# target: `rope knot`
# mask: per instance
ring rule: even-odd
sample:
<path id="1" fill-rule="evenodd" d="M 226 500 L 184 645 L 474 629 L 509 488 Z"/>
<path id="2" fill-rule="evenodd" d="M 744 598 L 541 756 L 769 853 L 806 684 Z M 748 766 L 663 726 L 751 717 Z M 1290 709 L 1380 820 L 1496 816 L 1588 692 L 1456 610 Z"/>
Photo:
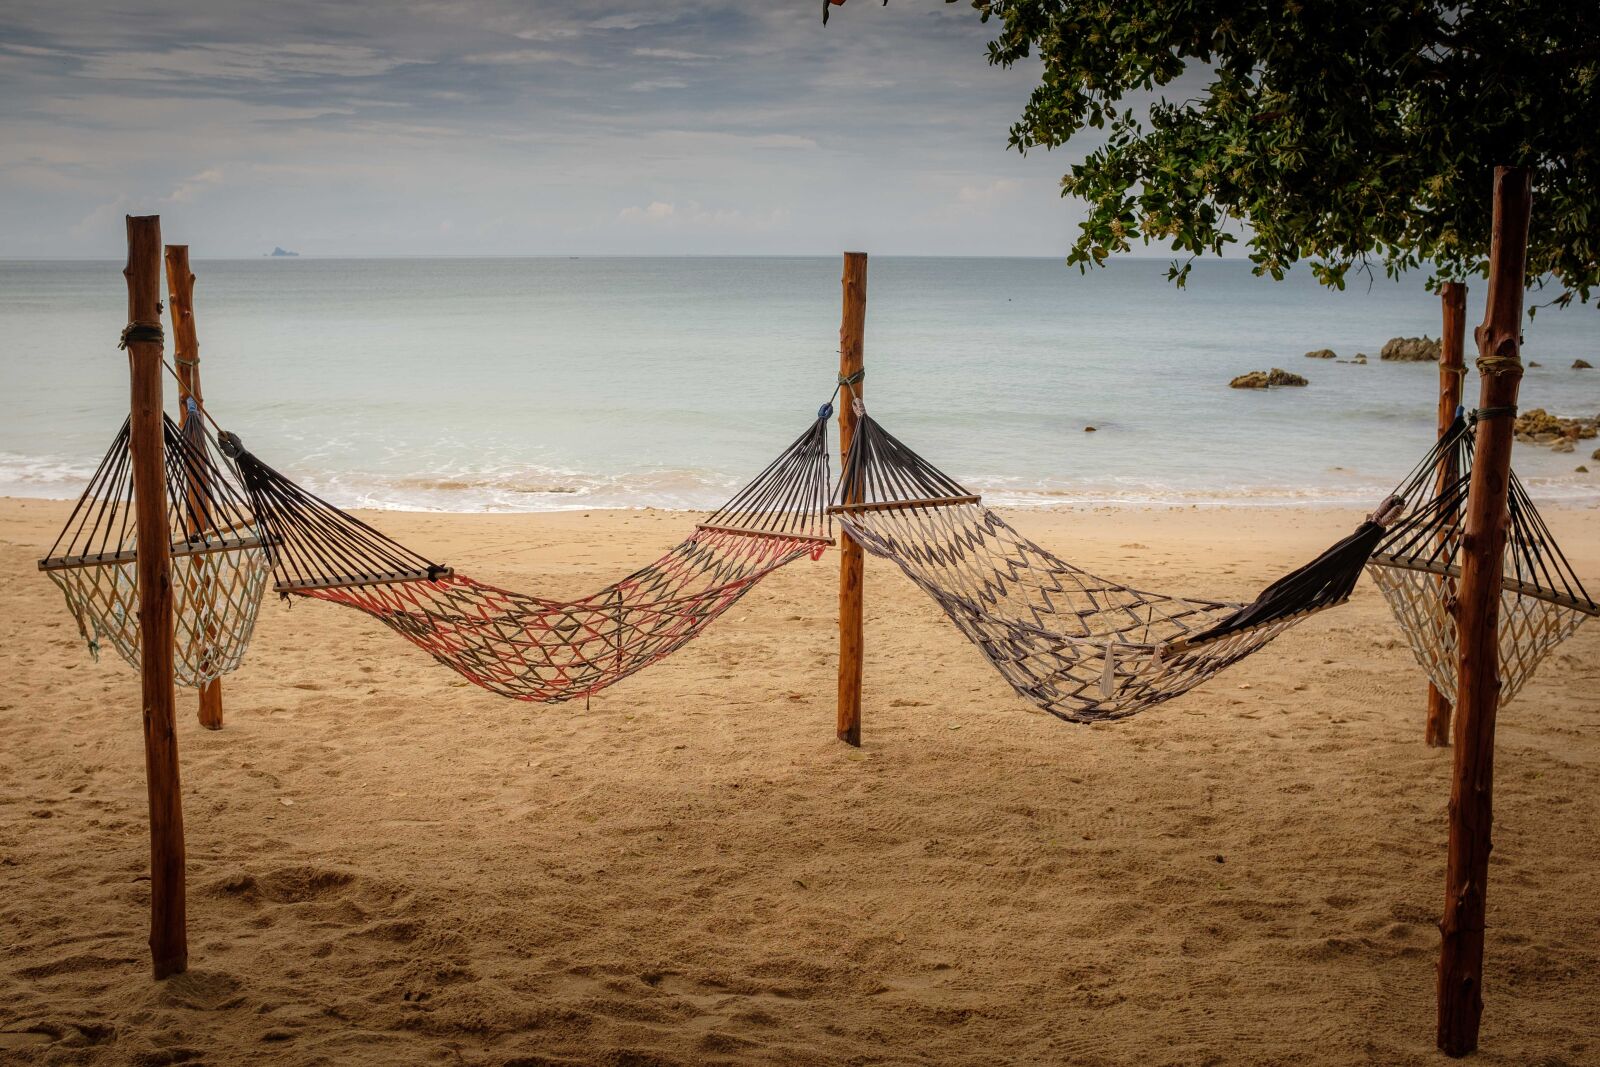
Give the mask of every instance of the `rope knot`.
<path id="1" fill-rule="evenodd" d="M 216 436 L 217 443 L 223 454 L 231 460 L 236 460 L 246 451 L 239 437 L 232 432 L 219 430 Z"/>
<path id="2" fill-rule="evenodd" d="M 820 406 L 817 413 L 818 420 L 827 420 L 833 415 L 834 411 L 831 401 Z"/>
<path id="3" fill-rule="evenodd" d="M 1517 413 L 1517 407 L 1515 404 L 1475 409 L 1470 412 L 1470 421 L 1474 423 L 1496 418 L 1515 417 Z"/>
<path id="4" fill-rule="evenodd" d="M 1379 504 L 1377 509 L 1368 517 L 1368 521 L 1385 528 L 1401 516 L 1405 509 L 1407 503 L 1404 497 L 1398 494 L 1392 494 Z"/>
<path id="5" fill-rule="evenodd" d="M 864 369 L 859 369 L 847 376 L 842 374 L 838 376 L 838 385 L 846 387 L 852 386 L 862 381 L 864 377 Z"/>
<path id="6" fill-rule="evenodd" d="M 1503 373 L 1515 373 L 1520 375 L 1523 369 L 1523 364 L 1514 349 L 1510 355 L 1498 354 L 1480 356 L 1476 361 L 1476 367 L 1480 375 L 1487 377 Z"/>
<path id="7" fill-rule="evenodd" d="M 164 332 L 160 322 L 140 321 L 136 320 L 128 323 L 121 332 L 118 348 L 126 351 L 132 343 L 155 343 L 159 344 L 164 342 Z"/>

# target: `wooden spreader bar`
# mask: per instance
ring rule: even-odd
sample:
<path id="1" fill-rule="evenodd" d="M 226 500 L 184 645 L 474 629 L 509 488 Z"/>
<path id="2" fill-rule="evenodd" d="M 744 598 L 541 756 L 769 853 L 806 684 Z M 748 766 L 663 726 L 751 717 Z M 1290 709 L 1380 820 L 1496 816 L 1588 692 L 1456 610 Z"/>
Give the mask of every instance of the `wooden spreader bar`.
<path id="1" fill-rule="evenodd" d="M 40 560 L 37 567 L 41 571 L 52 571 L 94 566 L 123 564 L 137 561 L 138 554 L 136 549 L 123 551 L 59 557 Z M 263 547 L 265 542 L 259 535 L 228 537 L 195 543 L 187 542 L 173 542 L 170 547 L 170 556 L 175 557 L 202 555 L 225 551 Z"/>
<path id="2" fill-rule="evenodd" d="M 832 546 L 836 543 L 834 538 L 820 536 L 751 529 L 742 527 L 726 526 L 702 523 L 697 525 L 695 529 L 715 533 L 725 533 L 744 536 L 820 544 Z"/>
<path id="3" fill-rule="evenodd" d="M 854 504 L 830 505 L 826 511 L 831 514 L 913 509 L 955 506 L 980 503 L 982 498 L 977 495 L 927 498 Z"/>
<path id="4" fill-rule="evenodd" d="M 415 581 L 429 581 L 454 576 L 453 568 L 443 567 L 431 570 L 423 569 L 383 572 L 373 574 L 325 579 L 301 579 L 275 583 L 273 591 L 281 593 L 347 588 L 401 583 Z"/>
<path id="5" fill-rule="evenodd" d="M 1575 610 L 1592 617 L 1600 616 L 1600 605 L 1507 577 L 1502 577 L 1501 586 L 1503 590 L 1520 594 Z M 1462 574 L 1461 567 L 1429 561 L 1408 560 L 1390 556 L 1376 555 L 1369 561 L 1370 565 L 1388 566 L 1398 569 L 1424 572 L 1460 580 Z"/>

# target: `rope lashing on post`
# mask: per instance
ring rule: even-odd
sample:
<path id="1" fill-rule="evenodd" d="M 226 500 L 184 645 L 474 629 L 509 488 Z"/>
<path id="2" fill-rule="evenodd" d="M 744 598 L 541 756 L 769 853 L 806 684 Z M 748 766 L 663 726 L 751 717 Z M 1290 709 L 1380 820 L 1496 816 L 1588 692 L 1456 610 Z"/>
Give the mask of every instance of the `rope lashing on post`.
<path id="1" fill-rule="evenodd" d="M 231 433 L 219 442 L 234 464 L 268 541 L 277 592 L 354 607 L 377 619 L 473 683 L 509 698 L 554 703 L 594 693 L 668 656 L 694 638 L 767 575 L 800 558 L 818 559 L 833 539 L 826 512 L 829 478 L 825 414 L 820 416 L 762 472 L 659 560 L 587 597 L 566 601 L 518 593 L 463 576 L 404 546 L 290 481 L 246 450 Z"/>
<path id="2" fill-rule="evenodd" d="M 968 490 L 888 433 L 873 418 L 863 415 L 830 509 L 852 537 L 874 554 L 889 559 L 932 598 L 1019 694 L 1059 718 L 1083 723 L 1122 718 L 1183 693 L 1260 648 L 1303 619 L 1347 600 L 1371 552 L 1405 510 L 1403 491 L 1386 499 L 1358 529 L 1309 563 L 1271 584 L 1249 605 L 1150 593 L 1098 577 L 1063 561 L 1016 531 Z"/>
<path id="3" fill-rule="evenodd" d="M 1458 650 L 1454 605 L 1461 569 L 1464 528 L 1474 452 L 1474 424 L 1483 419 L 1515 416 L 1515 407 L 1506 406 L 1460 414 L 1416 468 L 1407 484 L 1417 502 L 1376 549 L 1367 567 L 1405 633 L 1416 659 L 1440 694 L 1455 702 Z M 1591 616 L 1600 615 L 1600 606 L 1588 595 L 1517 476 L 1512 471 L 1509 479 L 1507 539 L 1503 556 L 1499 626 L 1500 700 L 1503 705 L 1519 692 L 1546 656 Z"/>
<path id="4" fill-rule="evenodd" d="M 164 343 L 164 331 L 161 322 L 141 321 L 131 321 L 121 331 L 118 348 L 124 350 L 134 343 Z"/>
<path id="5" fill-rule="evenodd" d="M 1473 409 L 1468 415 L 1469 421 L 1474 424 L 1478 422 L 1499 418 L 1514 418 L 1517 414 L 1518 409 L 1516 405 L 1502 405 L 1494 407 Z"/>

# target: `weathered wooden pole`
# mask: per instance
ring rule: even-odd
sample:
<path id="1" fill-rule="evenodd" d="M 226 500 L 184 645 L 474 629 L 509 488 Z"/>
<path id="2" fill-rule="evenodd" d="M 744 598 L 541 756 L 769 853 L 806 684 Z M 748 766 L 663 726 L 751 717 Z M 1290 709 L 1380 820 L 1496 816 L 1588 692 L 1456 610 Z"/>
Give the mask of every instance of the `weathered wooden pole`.
<path id="1" fill-rule="evenodd" d="M 1494 172 L 1493 215 L 1485 321 L 1475 331 L 1481 387 L 1480 412 L 1463 534 L 1462 571 L 1458 596 L 1459 669 L 1454 731 L 1454 773 L 1450 803 L 1445 908 L 1440 924 L 1442 943 L 1437 979 L 1437 1045 L 1450 1056 L 1465 1056 L 1476 1049 L 1482 1010 L 1482 979 L 1488 863 L 1491 845 L 1494 732 L 1500 694 L 1498 631 L 1503 557 L 1508 525 L 1508 487 L 1515 407 L 1522 373 L 1520 345 L 1531 200 L 1530 170 L 1500 167 Z"/>
<path id="2" fill-rule="evenodd" d="M 1437 415 L 1438 432 L 1442 437 L 1453 424 L 1461 401 L 1463 387 L 1465 320 L 1467 287 L 1461 282 L 1446 282 L 1441 286 L 1442 326 L 1439 368 L 1439 397 Z M 1428 686 L 1428 703 L 1425 737 L 1427 745 L 1446 748 L 1450 742 L 1451 702 L 1430 682 Z M 1436 487 L 1438 493 L 1446 490 L 1459 476 L 1453 453 L 1445 457 L 1440 467 Z M 1442 575 L 1438 580 L 1446 586 L 1445 609 L 1454 612 L 1454 579 Z"/>
<path id="3" fill-rule="evenodd" d="M 187 401 L 192 398 L 199 409 L 204 406 L 199 367 L 199 346 L 193 308 L 193 285 L 195 278 L 190 268 L 187 245 L 166 245 L 165 260 L 168 294 L 168 309 L 173 329 L 173 355 L 178 379 L 181 416 L 186 428 L 189 419 L 199 417 L 188 412 Z M 223 725 L 222 688 L 220 679 L 214 679 L 198 690 L 198 720 L 203 727 L 219 731 Z M 204 509 L 188 509 L 189 534 L 199 533 L 196 518 L 207 513 Z M 206 499 L 209 487 L 192 483 L 190 490 L 200 501 Z M 198 472 L 191 472 L 192 480 Z"/>
<path id="4" fill-rule="evenodd" d="M 861 695 L 864 637 L 863 604 L 864 556 L 862 547 L 843 531 L 840 535 L 839 653 L 837 708 L 837 737 L 852 746 L 861 745 Z M 842 279 L 842 313 L 839 350 L 841 379 L 850 379 L 863 371 L 867 270 L 867 253 L 845 252 Z M 852 399 L 863 396 L 863 382 L 858 378 L 841 389 L 838 408 L 841 460 L 849 453 L 858 419 Z"/>
<path id="5" fill-rule="evenodd" d="M 151 841 L 151 924 L 149 941 L 155 978 L 161 979 L 186 970 L 185 857 L 175 720 L 174 627 L 163 424 L 161 300 L 161 241 L 159 216 L 127 217 L 128 261 L 124 272 L 127 284 L 129 326 L 124 338 L 129 358 L 131 385 L 130 453 L 134 488 L 142 707 Z"/>

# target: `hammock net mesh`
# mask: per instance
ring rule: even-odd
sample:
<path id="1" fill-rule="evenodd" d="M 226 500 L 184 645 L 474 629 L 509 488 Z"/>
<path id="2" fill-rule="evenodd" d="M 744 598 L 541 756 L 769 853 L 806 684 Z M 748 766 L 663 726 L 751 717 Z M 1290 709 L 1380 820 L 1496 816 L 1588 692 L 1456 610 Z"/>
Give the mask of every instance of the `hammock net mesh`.
<path id="1" fill-rule="evenodd" d="M 1454 609 L 1476 430 L 1470 419 L 1459 417 L 1419 465 L 1408 482 L 1415 505 L 1376 549 L 1367 569 L 1395 615 L 1419 664 L 1435 687 L 1453 703 L 1456 697 L 1458 648 Z M 1508 492 L 1508 523 L 1500 602 L 1498 639 L 1502 705 L 1515 697 L 1550 651 L 1600 609 L 1590 598 L 1513 471 Z"/>
<path id="2" fill-rule="evenodd" d="M 1065 562 L 1017 532 L 966 489 L 905 446 L 863 412 L 832 508 L 847 532 L 872 553 L 890 559 L 935 602 L 1020 694 L 1057 717 L 1082 723 L 1120 718 L 1181 694 L 1262 647 L 1305 616 L 1345 601 L 1383 527 L 1370 521 L 1308 565 L 1284 577 L 1247 605 L 1150 593 L 1098 577 Z"/>
<path id="3" fill-rule="evenodd" d="M 239 667 L 247 650 L 270 575 L 269 560 L 245 496 L 212 451 L 196 417 L 189 414 L 181 431 L 170 418 L 164 420 L 165 474 L 171 544 L 175 634 L 175 673 L 179 685 L 199 687 Z M 92 655 L 109 645 L 133 668 L 139 667 L 138 582 L 129 424 L 123 424 L 40 569 L 60 588 Z"/>
<path id="4" fill-rule="evenodd" d="M 831 542 L 826 511 L 829 481 L 825 414 L 821 416 L 749 485 L 657 561 L 591 595 L 570 602 L 517 593 L 460 575 L 403 546 L 289 481 L 224 434 L 223 447 L 233 458 L 262 528 L 268 532 L 276 591 L 349 606 L 371 615 L 470 681 L 500 695 L 527 701 L 557 702 L 592 694 L 666 657 L 699 634 L 765 576 L 800 557 L 818 558 Z"/>

